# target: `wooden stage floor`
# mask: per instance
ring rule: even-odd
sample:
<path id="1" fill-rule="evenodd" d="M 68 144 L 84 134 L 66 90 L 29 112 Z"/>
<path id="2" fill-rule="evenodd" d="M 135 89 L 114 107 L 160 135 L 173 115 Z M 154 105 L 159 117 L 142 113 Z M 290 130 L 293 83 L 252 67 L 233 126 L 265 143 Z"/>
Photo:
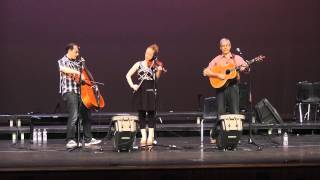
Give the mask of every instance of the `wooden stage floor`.
<path id="1" fill-rule="evenodd" d="M 130 152 L 117 152 L 113 151 L 112 141 L 108 140 L 104 140 L 101 146 L 96 146 L 78 151 L 68 152 L 65 148 L 65 141 L 61 139 L 50 139 L 46 145 L 33 145 L 28 142 L 13 144 L 7 140 L 0 141 L 0 171 L 4 177 L 12 179 L 13 174 L 41 174 L 43 172 L 90 172 L 120 172 L 136 172 L 176 171 L 195 171 L 203 169 L 230 171 L 226 170 L 246 169 L 243 172 L 255 169 L 254 172 L 271 169 L 275 170 L 292 168 L 292 172 L 287 170 L 288 175 L 293 175 L 289 173 L 299 173 L 295 175 L 303 178 L 308 176 L 313 177 L 320 177 L 320 135 L 289 135 L 289 147 L 282 147 L 281 136 L 254 136 L 255 141 L 264 148 L 258 152 L 256 146 L 247 143 L 248 136 L 243 136 L 237 150 L 233 151 L 226 151 L 218 150 L 216 146 L 209 143 L 209 138 L 205 136 L 205 145 L 203 149 L 200 148 L 200 137 L 158 137 L 158 144 L 152 152 L 148 152 L 137 150 Z M 298 169 L 305 169 L 300 174 Z M 201 175 L 206 174 L 202 171 Z"/>

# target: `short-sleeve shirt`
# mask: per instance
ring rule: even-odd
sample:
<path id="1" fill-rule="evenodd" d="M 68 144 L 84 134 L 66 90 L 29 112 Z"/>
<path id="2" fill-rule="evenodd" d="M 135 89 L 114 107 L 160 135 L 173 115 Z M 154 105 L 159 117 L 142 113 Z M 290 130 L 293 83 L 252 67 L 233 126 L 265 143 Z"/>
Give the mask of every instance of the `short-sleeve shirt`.
<path id="1" fill-rule="evenodd" d="M 248 66 L 248 65 L 241 56 L 237 55 L 235 55 L 230 53 L 226 55 L 219 55 L 217 56 L 209 63 L 208 68 L 210 68 L 210 69 L 214 66 L 225 66 L 231 63 L 234 64 L 236 64 L 236 66 Z"/>
<path id="2" fill-rule="evenodd" d="M 60 71 L 60 84 L 59 93 L 63 94 L 62 95 L 68 92 L 73 92 L 77 94 L 80 94 L 79 85 L 75 80 L 66 74 Z M 79 71 L 80 70 L 80 66 L 79 62 L 71 60 L 65 56 L 58 60 L 59 69 L 61 67 L 65 67 L 70 68 L 74 70 Z"/>

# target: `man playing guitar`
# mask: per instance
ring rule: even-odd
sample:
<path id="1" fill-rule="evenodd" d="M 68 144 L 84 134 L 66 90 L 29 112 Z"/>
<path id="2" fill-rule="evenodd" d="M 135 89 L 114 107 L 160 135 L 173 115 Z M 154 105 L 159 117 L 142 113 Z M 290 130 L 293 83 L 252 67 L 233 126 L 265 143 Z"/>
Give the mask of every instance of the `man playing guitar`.
<path id="1" fill-rule="evenodd" d="M 209 64 L 208 67 L 203 70 L 203 76 L 206 76 L 210 78 L 214 78 L 223 81 L 227 79 L 227 73 L 224 72 L 222 73 L 213 72 L 212 69 L 215 68 L 222 68 L 226 66 L 232 65 L 235 67 L 236 74 L 235 78 L 227 80 L 223 86 L 219 88 L 215 88 L 216 90 L 217 104 L 218 108 L 217 111 L 218 115 L 222 115 L 227 113 L 226 108 L 228 105 L 229 109 L 229 113 L 234 114 L 239 114 L 239 91 L 238 82 L 240 79 L 239 73 L 236 70 L 240 71 L 244 71 L 248 69 L 248 65 L 241 56 L 235 55 L 230 52 L 231 48 L 231 43 L 229 39 L 223 38 L 220 41 L 220 49 L 222 53 L 214 58 Z"/>

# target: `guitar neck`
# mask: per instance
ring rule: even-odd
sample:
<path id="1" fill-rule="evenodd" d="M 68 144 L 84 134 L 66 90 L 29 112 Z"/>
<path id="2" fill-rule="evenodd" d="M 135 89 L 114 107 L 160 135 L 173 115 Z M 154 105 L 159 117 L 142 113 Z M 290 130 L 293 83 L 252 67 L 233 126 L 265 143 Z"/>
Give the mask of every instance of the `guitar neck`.
<path id="1" fill-rule="evenodd" d="M 255 57 L 254 59 L 253 59 L 246 61 L 248 65 L 250 65 L 256 61 Z"/>
<path id="2" fill-rule="evenodd" d="M 256 59 L 258 58 L 252 58 L 254 59 L 248 60 L 246 62 L 249 66 L 259 60 Z M 239 65 L 241 66 L 237 66 L 234 70 L 241 70 L 239 69 L 243 66 Z"/>
<path id="3" fill-rule="evenodd" d="M 250 60 L 246 61 L 248 65 L 250 65 L 258 61 L 262 61 L 265 57 L 263 56 L 259 56 Z"/>

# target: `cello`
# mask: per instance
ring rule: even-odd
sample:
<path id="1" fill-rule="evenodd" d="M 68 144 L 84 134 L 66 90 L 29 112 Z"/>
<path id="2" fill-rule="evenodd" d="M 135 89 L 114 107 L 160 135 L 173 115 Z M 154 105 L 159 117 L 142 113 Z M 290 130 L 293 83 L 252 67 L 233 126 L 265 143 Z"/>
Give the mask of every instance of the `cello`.
<path id="1" fill-rule="evenodd" d="M 105 104 L 104 99 L 101 94 L 98 88 L 98 84 L 104 85 L 102 84 L 104 83 L 99 83 L 95 81 L 92 75 L 86 66 L 84 62 L 85 61 L 82 57 L 80 62 L 82 63 L 81 70 L 81 81 L 79 75 L 75 77 L 75 81 L 78 83 L 80 83 L 81 93 L 81 99 L 83 103 L 87 109 L 91 109 L 100 110 L 104 108 Z"/>

